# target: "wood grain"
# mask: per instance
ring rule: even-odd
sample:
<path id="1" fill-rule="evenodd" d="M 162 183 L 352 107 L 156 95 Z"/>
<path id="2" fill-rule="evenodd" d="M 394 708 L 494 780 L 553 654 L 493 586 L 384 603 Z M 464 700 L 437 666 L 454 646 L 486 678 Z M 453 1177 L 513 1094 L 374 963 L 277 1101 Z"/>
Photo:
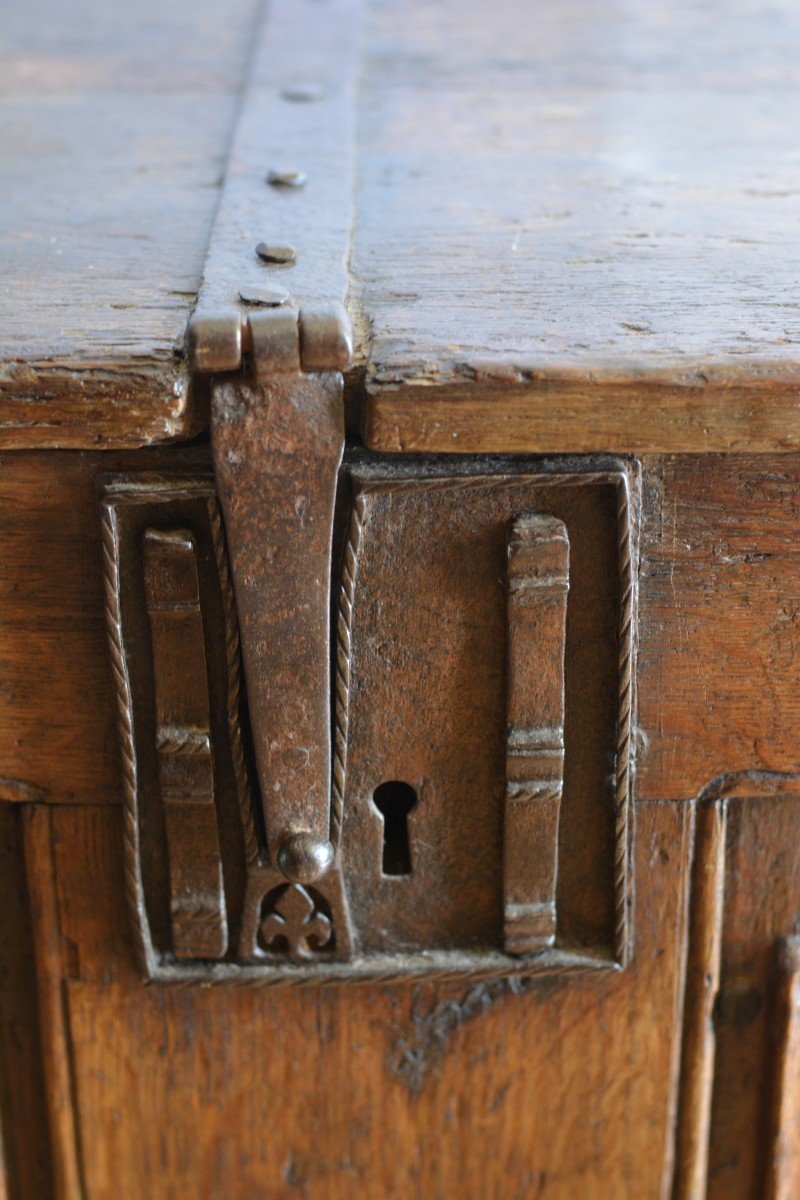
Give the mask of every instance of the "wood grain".
<path id="1" fill-rule="evenodd" d="M 47 807 L 29 806 L 23 814 L 23 830 L 27 880 L 30 891 L 30 905 L 41 1039 L 43 1072 L 53 1159 L 55 1190 L 58 1200 L 83 1200 L 84 1193 L 77 1138 L 78 1115 L 74 1106 L 70 1060 L 68 1020 L 63 991 L 63 969 L 53 854 L 51 811 Z"/>
<path id="2" fill-rule="evenodd" d="M 544 4 L 530 14 L 515 0 L 448 0 L 435 4 L 371 4 L 363 71 L 357 217 L 352 258 L 354 300 L 369 328 L 367 441 L 376 448 L 416 450 L 690 450 L 741 446 L 743 437 L 775 447 L 799 444 L 796 292 L 798 256 L 794 225 L 799 174 L 785 152 L 798 93 L 796 58 L 800 21 L 791 6 L 766 11 L 753 0 L 644 1 L 633 6 L 582 0 Z"/>
<path id="3" fill-rule="evenodd" d="M 43 1076 L 36 990 L 36 964 L 31 951 L 33 939 L 23 840 L 23 807 L 0 803 L 0 910 L 3 916 L 0 931 L 0 1128 L 2 1132 L 2 1163 L 0 1167 L 0 1197 L 4 1200 L 51 1200 L 53 1194 L 52 1161 L 48 1123 L 46 1119 L 47 1105 Z"/>
<path id="4" fill-rule="evenodd" d="M 361 401 L 361 428 L 364 441 L 372 450 L 398 453 L 534 453 L 612 452 L 633 454 L 790 451 L 800 449 L 800 381 L 775 377 L 765 370 L 749 381 L 739 372 L 701 369 L 668 382 L 656 365 L 631 369 L 594 367 L 589 370 L 570 367 L 524 371 L 489 368 L 469 372 L 474 378 L 464 384 L 432 379 L 424 383 L 368 385 L 367 397 Z"/>
<path id="5" fill-rule="evenodd" d="M 800 455 L 652 458 L 644 463 L 638 672 L 637 795 L 651 799 L 692 799 L 715 776 L 736 771 L 793 771 L 800 768 L 796 731 L 800 722 L 800 701 L 794 679 L 800 600 L 796 530 L 800 521 Z M 209 467 L 208 448 L 154 451 L 141 455 L 5 455 L 0 462 L 0 531 L 6 560 L 0 583 L 0 795 L 12 800 L 119 802 L 121 796 L 117 745 L 104 624 L 96 485 L 102 472 L 133 468 L 159 470 L 168 460 L 176 469 Z"/>
<path id="6" fill-rule="evenodd" d="M 97 523 L 97 476 L 105 470 L 209 465 L 207 448 L 123 455 L 8 455 L 3 463 L 2 533 L 7 554 L 2 597 L 4 699 L 2 769 L 9 798 L 83 801 L 53 811 L 61 977 L 67 992 L 75 1096 L 88 1200 L 117 1200 L 120 1178 L 149 1200 L 196 1194 L 229 1198 L 231 1177 L 243 1200 L 264 1190 L 337 1200 L 358 1188 L 381 1195 L 413 1190 L 427 1199 L 478 1194 L 565 1199 L 579 1192 L 594 1199 L 669 1195 L 677 1098 L 691 805 L 658 802 L 724 794 L 742 802 L 731 824 L 709 1165 L 710 1200 L 748 1200 L 766 1178 L 767 1131 L 761 1129 L 771 1084 L 769 990 L 775 942 L 793 931 L 797 908 L 797 795 L 780 795 L 781 772 L 797 771 L 795 660 L 797 593 L 798 456 L 646 459 L 643 469 L 636 865 L 637 956 L 629 971 L 609 978 L 540 979 L 516 995 L 509 984 L 337 985 L 321 990 L 143 987 L 135 964 L 123 894 L 117 753 L 107 667 Z M 769 795 L 747 793 L 762 777 L 778 778 Z"/>
<path id="7" fill-rule="evenodd" d="M 797 1139 L 800 1128 L 800 939 L 795 935 L 783 940 L 778 949 L 777 991 L 775 1008 L 774 1063 L 774 1105 L 765 1194 L 767 1200 L 792 1200 L 800 1190 L 800 1146 Z"/>
<path id="8" fill-rule="evenodd" d="M 5 202 L 0 251 L 5 285 L 0 300 L 0 446 L 89 446 L 107 443 L 134 445 L 192 435 L 198 430 L 198 410 L 173 345 L 182 334 L 198 288 L 230 133 L 259 5 L 253 0 L 233 0 L 222 9 L 211 0 L 165 5 L 153 0 L 103 5 L 81 0 L 68 6 L 35 0 L 6 14 L 2 59 L 0 177 Z"/>
<path id="9" fill-rule="evenodd" d="M 157 470 L 164 461 L 162 450 L 132 455 L 6 453 L 0 457 L 0 542 L 4 550 L 0 583 L 0 798 L 14 802 L 44 800 L 59 803 L 121 802 L 119 756 L 105 625 L 99 529 L 99 480 L 107 472 L 137 465 L 139 470 Z M 172 449 L 169 461 L 192 468 L 208 461 L 207 451 Z"/>
<path id="10" fill-rule="evenodd" d="M 796 929 L 800 892 L 800 839 L 796 836 L 800 819 L 800 796 L 784 791 L 776 780 L 771 787 L 751 785 L 750 793 L 729 798 L 724 917 L 722 935 L 720 986 L 714 1007 L 716 1056 L 709 1148 L 707 1200 L 747 1200 L 764 1194 L 769 1178 L 769 1163 L 775 1149 L 772 1100 L 781 1065 L 777 1052 L 782 1019 L 780 1000 L 785 991 L 776 972 L 778 941 Z M 795 1164 L 786 1152 L 782 1171 L 785 1182 L 791 1180 Z"/>
<path id="11" fill-rule="evenodd" d="M 515 991 L 506 984 L 341 985 L 298 989 L 141 987 L 126 938 L 121 889 L 121 817 L 115 810 L 61 808 L 53 812 L 62 932 L 73 949 L 67 990 L 88 1200 L 118 1200 L 120 1179 L 126 1182 L 126 1200 L 163 1200 L 196 1195 L 213 1200 L 247 1200 L 263 1195 L 339 1200 L 355 1195 L 396 1197 L 412 1191 L 431 1200 L 478 1196 L 550 1200 L 658 1197 L 669 1168 L 669 1132 L 674 1103 L 682 974 L 680 946 L 686 930 L 685 880 L 690 850 L 689 806 L 645 805 L 640 809 L 637 845 L 639 955 L 631 971 L 603 976 L 533 981 Z"/>
<path id="12" fill-rule="evenodd" d="M 800 698 L 796 684 L 800 584 L 797 533 L 800 516 L 800 459 L 796 457 L 703 456 L 648 460 L 643 475 L 643 501 L 638 672 L 638 715 L 637 796 L 691 799 L 712 779 L 739 771 L 792 772 L 800 768 L 797 728 L 800 723 Z"/>
<path id="13" fill-rule="evenodd" d="M 727 812 L 725 799 L 698 805 L 695 825 L 690 924 L 684 1018 L 680 1099 L 676 1145 L 676 1170 L 673 1200 L 704 1200 L 706 1193 L 715 1057 L 714 1009 L 720 983 L 722 927 L 724 908 L 726 829 Z"/>
<path id="14" fill-rule="evenodd" d="M 49 0 L 36 0 L 13 14 L 5 56 L 3 174 L 8 216 L 0 247 L 8 285 L 0 302 L 0 447 L 132 445 L 192 436 L 208 425 L 207 400 L 173 352 L 196 296 L 222 174 L 228 172 L 225 230 L 208 264 L 206 300 L 237 304 L 238 286 L 280 278 L 296 300 L 348 293 L 360 351 L 350 390 L 368 445 L 378 450 L 501 452 L 790 450 L 800 448 L 800 376 L 795 298 L 798 263 L 793 213 L 799 178 L 787 150 L 798 87 L 794 66 L 800 19 L 786 4 L 767 16 L 756 0 L 644 1 L 634 9 L 584 0 L 540 6 L 534 19 L 521 19 L 519 0 L 447 0 L 440 4 L 339 0 L 332 20 L 312 0 L 276 5 L 265 24 L 266 55 L 253 80 L 254 96 L 274 91 L 264 120 L 243 109 L 234 156 L 226 166 L 226 149 L 257 23 L 257 0 L 236 0 L 223 16 L 215 5 L 108 5 L 99 16 L 85 0 L 67 16 Z M 270 189 L 254 177 L 283 156 L 310 178 L 305 189 Z M 262 238 L 295 242 L 295 265 L 267 267 L 253 252 Z M 306 72 L 322 96 L 308 103 L 285 98 Z M 92 34 L 72 40 L 73 24 Z"/>

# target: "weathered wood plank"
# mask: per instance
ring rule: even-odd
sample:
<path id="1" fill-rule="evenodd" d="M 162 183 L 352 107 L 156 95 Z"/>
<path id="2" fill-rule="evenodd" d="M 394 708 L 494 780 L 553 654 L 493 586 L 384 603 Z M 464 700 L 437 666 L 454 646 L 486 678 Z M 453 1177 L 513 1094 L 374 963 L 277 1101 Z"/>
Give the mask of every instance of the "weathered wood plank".
<path id="1" fill-rule="evenodd" d="M 173 351 L 196 295 L 221 176 L 229 172 L 231 238 L 210 265 L 206 298 L 237 303 L 237 288 L 270 277 L 302 301 L 348 288 L 361 354 L 352 389 L 364 402 L 364 439 L 375 449 L 394 451 L 613 451 L 780 450 L 800 448 L 800 327 L 795 319 L 798 258 L 794 213 L 799 178 L 791 155 L 800 18 L 788 4 L 766 12 L 753 0 L 617 4 L 546 3 L 530 17 L 516 0 L 386 3 L 364 0 L 368 24 L 360 43 L 361 87 L 331 75 L 336 36 L 294 42 L 299 10 L 283 5 L 267 18 L 265 68 L 253 87 L 273 92 L 269 129 L 243 115 L 238 144 L 268 169 L 282 155 L 310 177 L 306 189 L 271 189 L 242 170 L 241 155 L 225 166 L 227 140 L 255 26 L 255 0 L 238 0 L 222 19 L 208 0 L 188 12 L 147 3 L 108 10 L 82 42 L 68 41 L 76 19 L 40 0 L 12 20 L 6 61 L 4 182 L 9 216 L 0 243 L 8 286 L 0 303 L 0 446 L 132 445 L 193 435 L 207 423 L 207 406 Z M 296 263 L 272 268 L 254 255 L 259 240 L 296 242 Z M 361 0 L 343 0 L 338 42 L 352 44 Z M 351 184 L 356 205 L 350 254 L 345 241 Z M 311 100 L 285 99 L 299 80 Z M 315 31 L 326 16 L 305 0 Z M 318 132 L 334 119 L 339 137 Z M 350 134 L 358 127 L 357 172 Z"/>
<path id="2" fill-rule="evenodd" d="M 773 1120 L 768 1156 L 767 1182 L 765 1192 L 767 1200 L 792 1200 L 800 1190 L 800 1063 L 800 940 L 796 935 L 784 939 L 779 946 L 775 1013 L 773 1079 Z"/>
<path id="3" fill-rule="evenodd" d="M 4 285 L 0 297 L 0 446 L 138 444 L 191 435 L 198 429 L 198 409 L 173 346 L 183 331 L 196 295 L 254 25 L 261 6 L 256 0 L 233 0 L 223 8 L 211 0 L 165 5 L 156 0 L 100 6 L 83 0 L 67 5 L 35 0 L 4 15 L 4 49 L 0 58 L 0 186 L 4 195 L 0 250 Z"/>
<path id="4" fill-rule="evenodd" d="M 717 371 L 666 380 L 658 368 L 564 369 L 523 372 L 475 371 L 474 381 L 453 382 L 444 378 L 435 386 L 420 383 L 376 385 L 372 380 L 362 407 L 362 433 L 370 449 L 389 452 L 470 453 L 562 453 L 567 452 L 684 453 L 796 451 L 800 446 L 800 381 L 771 370 L 748 378 L 746 365 L 741 372 Z"/>
<path id="5" fill-rule="evenodd" d="M 446 0 L 436 5 L 412 2 L 374 4 L 365 55 L 359 200 L 354 266 L 373 325 L 372 370 L 428 382 L 481 360 L 522 369 L 570 364 L 590 371 L 605 364 L 660 364 L 665 376 L 724 364 L 746 371 L 774 364 L 795 373 L 798 355 L 796 206 L 800 177 L 792 154 L 800 14 L 788 3 L 766 10 L 752 0 L 646 0 L 633 6 L 606 0 L 551 0 L 528 11 L 515 0 Z"/>
<path id="6" fill-rule="evenodd" d="M 752 0 L 644 0 L 634 6 L 578 0 L 526 7 L 515 0 L 448 0 L 435 4 L 372 4 L 362 88 L 358 214 L 353 253 L 354 295 L 369 333 L 367 443 L 381 450 L 687 450 L 800 446 L 796 210 L 800 178 L 793 155 L 800 15 L 788 3 L 766 9 Z"/>

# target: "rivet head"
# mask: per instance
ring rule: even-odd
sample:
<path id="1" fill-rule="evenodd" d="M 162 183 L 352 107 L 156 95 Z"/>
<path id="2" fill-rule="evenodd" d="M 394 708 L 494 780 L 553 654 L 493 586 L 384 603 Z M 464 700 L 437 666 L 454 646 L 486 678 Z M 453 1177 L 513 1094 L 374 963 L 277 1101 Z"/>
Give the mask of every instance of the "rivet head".
<path id="1" fill-rule="evenodd" d="M 286 100 L 294 102 L 313 102 L 323 99 L 326 94 L 325 88 L 315 81 L 299 80 L 287 85 L 281 89 L 281 97 Z"/>
<path id="2" fill-rule="evenodd" d="M 285 305 L 289 299 L 289 294 L 283 290 L 260 288 L 246 288 L 239 288 L 239 296 L 242 302 L 249 306 L 260 307 L 279 307 Z"/>
<path id="3" fill-rule="evenodd" d="M 292 882 L 301 883 L 310 883 L 318 879 L 326 873 L 332 864 L 335 850 L 330 842 L 309 833 L 298 833 L 290 836 L 281 844 L 277 856 L 277 865 L 283 876 Z"/>
<path id="4" fill-rule="evenodd" d="M 285 169 L 270 169 L 267 175 L 267 182 L 272 186 L 286 188 L 302 188 L 308 179 L 306 173 L 301 170 L 292 168 Z"/>
<path id="5" fill-rule="evenodd" d="M 256 245 L 256 254 L 262 261 L 272 264 L 292 264 L 296 262 L 296 251 L 292 246 L 286 245 L 278 245 L 261 242 Z"/>

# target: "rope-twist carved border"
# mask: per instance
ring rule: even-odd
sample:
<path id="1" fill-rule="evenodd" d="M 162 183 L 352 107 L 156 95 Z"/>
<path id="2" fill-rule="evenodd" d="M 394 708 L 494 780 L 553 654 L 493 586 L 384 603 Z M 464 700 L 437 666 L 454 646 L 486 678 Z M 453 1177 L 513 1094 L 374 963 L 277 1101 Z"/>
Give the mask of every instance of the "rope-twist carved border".
<path id="1" fill-rule="evenodd" d="M 635 589 L 628 478 L 623 475 L 617 479 L 617 522 L 620 589 L 619 674 L 619 702 L 617 726 L 615 768 L 616 774 L 615 799 L 615 954 L 622 967 L 626 966 L 633 951 L 632 825 L 631 821 L 632 789 L 632 728 L 634 693 L 634 594 Z"/>
<path id="2" fill-rule="evenodd" d="M 230 745 L 237 792 L 237 797 L 245 845 L 246 864 L 250 866 L 259 860 L 259 846 L 253 810 L 253 804 L 241 728 L 241 652 L 238 620 L 221 515 L 217 501 L 210 497 L 207 503 L 212 541 L 223 599 L 225 627 L 228 688 L 227 713 Z"/>
<path id="3" fill-rule="evenodd" d="M 466 962 L 455 954 L 452 965 L 429 965 L 409 971 L 400 963 L 385 966 L 376 959 L 374 969 L 351 969 L 349 963 L 283 968 L 242 966 L 233 962 L 199 967 L 173 965 L 159 966 L 152 976 L 156 981 L 174 987 L 195 986 L 199 983 L 223 983 L 227 986 L 290 987 L 295 988 L 349 985 L 379 985 L 400 980 L 422 984 L 449 982 L 506 979 L 513 987 L 528 979 L 620 970 L 620 964 L 610 958 L 593 957 L 587 952 L 582 955 L 557 950 L 524 962 L 508 958 L 501 962 L 487 962 L 485 958 L 474 963 Z"/>
<path id="4" fill-rule="evenodd" d="M 123 789 L 123 866 L 126 897 L 136 933 L 136 949 L 140 967 L 149 975 L 153 968 L 153 954 L 146 931 L 146 910 L 139 858 L 139 836 L 136 799 L 137 775 L 133 728 L 133 707 L 130 683 L 125 662 L 119 592 L 118 542 L 113 511 L 108 504 L 103 504 L 101 512 L 101 541 L 107 630 L 116 703 L 117 723 L 122 767 Z"/>
<path id="5" fill-rule="evenodd" d="M 359 493 L 354 502 L 343 560 L 337 617 L 333 756 L 332 769 L 331 834 L 334 845 L 338 846 L 342 828 L 347 754 L 352 643 L 351 634 L 354 599 L 366 499 Z"/>

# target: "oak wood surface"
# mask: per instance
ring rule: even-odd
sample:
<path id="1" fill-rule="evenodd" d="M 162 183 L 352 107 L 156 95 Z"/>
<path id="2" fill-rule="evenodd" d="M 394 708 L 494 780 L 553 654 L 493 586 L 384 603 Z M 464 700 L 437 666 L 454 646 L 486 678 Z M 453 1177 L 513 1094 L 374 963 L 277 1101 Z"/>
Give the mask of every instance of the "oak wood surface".
<path id="1" fill-rule="evenodd" d="M 360 409 L 362 439 L 371 449 L 384 452 L 470 453 L 542 453 L 610 451 L 635 454 L 796 451 L 800 445 L 797 387 L 775 378 L 745 379 L 735 371 L 705 372 L 681 380 L 666 381 L 657 367 L 584 372 L 570 367 L 555 371 L 499 371 L 492 367 L 468 372 L 473 378 L 455 382 L 368 385 L 369 392 Z"/>
<path id="2" fill-rule="evenodd" d="M 69 8 L 38 0 L 10 20 L 4 84 L 6 221 L 0 244 L 7 284 L 0 299 L 0 443 L 9 447 L 135 445 L 193 435 L 208 424 L 207 399 L 173 351 L 196 296 L 222 175 L 232 172 L 224 254 L 209 259 L 206 295 L 236 301 L 237 287 L 268 274 L 285 283 L 297 303 L 349 283 L 349 307 L 359 336 L 359 361 L 349 385 L 368 445 L 386 451 L 784 451 L 800 447 L 795 205 L 799 181 L 792 146 L 800 20 L 789 3 L 766 10 L 755 0 L 644 0 L 635 6 L 577 0 L 526 7 L 517 0 L 447 0 L 440 4 L 340 0 L 356 32 L 343 37 L 338 7 L 307 0 L 267 7 L 263 37 L 269 51 L 255 91 L 275 90 L 262 140 L 259 121 L 242 120 L 238 154 L 226 165 L 226 151 L 259 17 L 255 0 L 234 0 L 227 7 L 141 4 Z M 262 171 L 277 154 L 295 157 L 310 181 L 300 194 L 267 194 Z M 296 266 L 264 269 L 253 247 L 292 234 Z M 283 102 L 281 90 L 308 70 L 322 97 L 310 103 Z M 356 207 L 348 246 L 349 197 Z"/>
<path id="3" fill-rule="evenodd" d="M 8 454 L 2 463 L 4 566 L 0 645 L 4 688 L 0 744 L 3 797 L 14 802 L 50 801 L 55 898 L 32 894 L 33 935 L 39 966 L 45 1078 L 50 1082 L 67 1052 L 77 1160 L 88 1200 L 116 1199 L 122 1178 L 132 1199 L 167 1200 L 192 1194 L 248 1199 L 262 1191 L 330 1200 L 354 1194 L 484 1197 L 667 1197 L 684 1140 L 674 1143 L 692 858 L 692 796 L 741 798 L 728 843 L 719 1018 L 708 1135 L 710 1198 L 750 1196 L 765 1175 L 773 1064 L 771 980 L 775 943 L 796 931 L 798 798 L 779 791 L 798 768 L 796 690 L 798 456 L 719 456 L 650 458 L 643 463 L 636 796 L 636 956 L 630 969 L 618 975 L 545 977 L 518 990 L 508 982 L 333 985 L 323 989 L 144 986 L 134 959 L 131 923 L 124 902 L 117 750 L 103 618 L 97 506 L 99 478 L 110 469 L 208 468 L 208 448 L 128 454 Z M 38 813 L 28 863 L 39 888 L 47 881 L 46 815 Z M 690 1065 L 700 1038 L 683 1042 L 684 1079 L 708 1077 L 708 1064 Z M 695 888 L 695 925 L 703 937 L 713 937 L 712 912 Z M 56 1107 L 51 1121 L 57 1160 L 69 1145 L 69 1127 Z M 793 1152 L 782 1157 L 785 1180 L 797 1166 Z M 766 778 L 775 794 L 747 791 Z M 764 998 L 755 1016 L 752 992 Z"/>
<path id="4" fill-rule="evenodd" d="M 779 786 L 771 793 L 754 788 L 728 801 L 728 827 L 725 872 L 725 901 L 721 932 L 721 968 L 718 993 L 714 1004 L 715 1062 L 709 1138 L 708 1200 L 748 1200 L 752 1197 L 795 1195 L 800 1163 L 794 1112 L 787 1111 L 781 1146 L 775 1146 L 773 1099 L 782 1071 L 790 1078 L 798 1071 L 792 1046 L 780 1046 L 787 1016 L 779 965 L 780 942 L 796 930 L 800 881 L 800 854 L 797 835 L 800 800 L 796 785 L 791 793 L 782 793 Z"/>
<path id="5" fill-rule="evenodd" d="M 714 1005 L 719 991 L 721 963 L 721 946 L 725 888 L 725 865 L 727 802 L 723 799 L 697 806 L 695 817 L 691 901 L 689 925 L 679 1112 L 676 1127 L 676 1167 L 672 1200 L 694 1200 L 705 1195 L 707 1186 L 708 1158 L 715 1057 Z"/>
<path id="6" fill-rule="evenodd" d="M 156 470 L 164 462 L 162 450 L 136 454 L 65 454 L 55 458 L 45 454 L 8 453 L 0 457 L 0 541 L 3 557 L 0 591 L 0 799 L 13 802 L 39 800 L 73 803 L 119 802 L 121 785 L 112 688 L 105 629 L 98 498 L 99 482 L 105 472 L 136 464 L 140 470 Z M 208 462 L 203 450 L 170 450 L 170 461 L 177 466 Z"/>
<path id="7" fill-rule="evenodd" d="M 796 934 L 782 940 L 778 948 L 775 996 L 772 1015 L 773 1027 L 772 1047 L 773 1061 L 773 1111 L 769 1137 L 766 1200 L 789 1200 L 800 1191 L 800 1153 L 798 1149 L 796 1132 L 800 1124 L 800 1090 L 799 1086 L 800 1046 L 800 966 L 798 960 L 798 939 Z"/>
<path id="8" fill-rule="evenodd" d="M 797 733 L 800 715 L 795 675 L 797 630 L 800 617 L 797 534 L 800 517 L 800 457 L 777 455 L 656 458 L 644 460 L 639 611 L 637 794 L 644 799 L 691 799 L 715 776 L 734 771 L 792 771 L 800 769 Z M 207 447 L 128 454 L 6 454 L 0 463 L 0 524 L 5 570 L 0 575 L 0 795 L 11 801 L 119 802 L 121 797 L 118 752 L 104 622 L 97 488 L 103 473 L 117 469 L 157 470 L 161 465 L 209 467 Z"/>
<path id="9" fill-rule="evenodd" d="M 4 197 L 0 238 L 3 284 L 0 294 L 0 442 L 17 445 L 139 444 L 193 434 L 203 404 L 188 393 L 186 374 L 175 354 L 197 291 L 258 6 L 255 0 L 161 4 L 151 0 L 106 4 L 85 0 L 64 4 L 35 0 L 5 12 L 0 97 L 0 185 Z"/>
<path id="10" fill-rule="evenodd" d="M 0 1129 L 2 1133 L 2 1157 L 0 1163 L 0 1197 L 4 1200 L 50 1199 L 52 1188 L 52 1152 L 48 1126 L 46 1093 L 41 1071 L 41 1040 L 35 981 L 36 965 L 31 949 L 33 938 L 23 842 L 23 822 L 26 807 L 0 803 L 0 910 L 2 914 L 2 933 L 0 937 Z"/>
<path id="11" fill-rule="evenodd" d="M 477 1197 L 562 1198 L 578 1193 L 592 1200 L 657 1198 L 670 1173 L 670 1134 L 677 1066 L 690 807 L 654 804 L 640 810 L 637 867 L 643 884 L 637 901 L 643 921 L 636 966 L 620 975 L 544 979 L 515 996 L 506 985 L 368 984 L 294 989 L 141 987 L 131 959 L 122 898 L 120 818 L 115 810 L 63 808 L 54 811 L 55 848 L 73 1056 L 87 1200 L 117 1200 L 121 1179 L 131 1200 L 168 1200 L 197 1195 L 212 1200 L 253 1200 L 254 1195 L 339 1200 L 355 1195 L 398 1197 L 412 1191 L 427 1198 Z"/>
<path id="12" fill-rule="evenodd" d="M 642 531 L 638 673 L 638 717 L 637 796 L 691 799 L 712 778 L 745 771 L 794 772 L 800 768 L 797 653 L 800 594 L 797 531 L 800 514 L 800 461 L 797 456 L 773 457 L 701 456 L 648 460 L 643 474 Z"/>
<path id="13" fill-rule="evenodd" d="M 357 217 L 352 258 L 355 297 L 369 326 L 367 440 L 380 449 L 552 449 L 645 449 L 653 436 L 667 449 L 715 448 L 744 434 L 797 443 L 798 338 L 795 298 L 798 259 L 795 232 L 798 177 L 789 124 L 799 96 L 796 62 L 800 20 L 790 5 L 647 0 L 634 6 L 578 0 L 526 8 L 515 1 L 448 0 L 434 6 L 419 2 L 371 5 L 366 36 Z M 436 387 L 452 385 L 441 411 Z"/>
<path id="14" fill-rule="evenodd" d="M 52 810 L 45 806 L 26 806 L 23 815 L 23 845 L 30 900 L 30 911 L 42 1055 L 42 1070 L 52 1151 L 54 1188 L 58 1200 L 80 1200 L 83 1189 L 76 1131 L 80 1117 L 74 1103 L 68 1016 L 62 986 L 64 971 L 53 849 Z"/>

